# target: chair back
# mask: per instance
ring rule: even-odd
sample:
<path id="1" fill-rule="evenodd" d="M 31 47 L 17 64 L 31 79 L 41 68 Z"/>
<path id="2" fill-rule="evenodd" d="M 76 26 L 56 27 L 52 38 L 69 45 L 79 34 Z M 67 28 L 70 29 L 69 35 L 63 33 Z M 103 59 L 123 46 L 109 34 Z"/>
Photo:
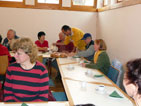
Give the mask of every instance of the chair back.
<path id="1" fill-rule="evenodd" d="M 115 60 L 112 60 L 112 66 L 113 66 L 120 71 L 118 77 L 116 84 L 118 86 L 123 90 L 125 90 L 123 86 L 123 83 L 124 71 L 122 63 L 117 59 L 113 59 Z"/>
<path id="2" fill-rule="evenodd" d="M 8 56 L 6 55 L 2 55 L 4 56 L 0 56 L 0 75 L 5 75 L 6 73 L 6 72 L 8 65 Z"/>
<path id="3" fill-rule="evenodd" d="M 117 80 L 118 80 L 118 76 L 120 71 L 112 66 L 110 66 L 109 71 L 107 76 L 116 84 Z"/>

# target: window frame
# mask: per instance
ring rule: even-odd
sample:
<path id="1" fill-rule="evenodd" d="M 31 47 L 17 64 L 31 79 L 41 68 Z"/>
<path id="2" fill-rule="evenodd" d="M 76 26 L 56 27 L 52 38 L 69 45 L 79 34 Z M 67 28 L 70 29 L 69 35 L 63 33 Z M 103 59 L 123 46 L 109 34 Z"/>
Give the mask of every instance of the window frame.
<path id="1" fill-rule="evenodd" d="M 23 2 L 10 1 L 0 1 L 0 7 L 10 7 L 23 8 L 24 6 L 25 0 L 21 1 Z"/>
<path id="2" fill-rule="evenodd" d="M 20 8 L 27 8 L 40 9 L 44 9 L 57 10 L 61 10 L 76 11 L 82 11 L 93 12 L 97 12 L 97 8 L 96 10 L 97 4 L 97 0 L 94 0 L 94 4 L 96 5 L 93 6 L 83 6 L 79 5 L 81 6 L 77 5 L 73 5 L 73 1 L 71 0 L 71 7 L 62 7 L 62 0 L 59 0 L 59 4 L 44 3 L 39 3 L 37 2 L 39 1 L 35 0 L 35 5 L 27 5 L 25 4 L 25 0 L 23 0 L 23 2 L 8 1 L 0 1 L 0 7 L 5 7 Z"/>

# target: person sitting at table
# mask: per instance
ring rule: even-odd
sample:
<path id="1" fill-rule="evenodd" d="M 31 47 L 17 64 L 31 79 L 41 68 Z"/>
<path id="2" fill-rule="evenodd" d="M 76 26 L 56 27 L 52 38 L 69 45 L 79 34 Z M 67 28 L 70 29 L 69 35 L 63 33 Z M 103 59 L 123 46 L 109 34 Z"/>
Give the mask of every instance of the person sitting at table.
<path id="1" fill-rule="evenodd" d="M 17 39 L 20 38 L 16 35 L 16 31 L 12 29 L 9 29 L 7 33 L 7 37 L 4 39 L 3 44 L 4 46 L 8 48 L 8 51 L 11 51 L 10 44 L 13 39 Z"/>
<path id="2" fill-rule="evenodd" d="M 2 36 L 0 34 L 0 56 L 7 55 L 8 56 L 9 64 L 10 62 L 12 59 L 12 58 L 7 48 L 1 44 L 2 40 Z"/>
<path id="3" fill-rule="evenodd" d="M 65 41 L 65 36 L 61 31 L 59 34 L 59 40 L 55 43 L 52 44 L 55 45 L 58 47 L 58 52 L 66 52 L 64 53 L 72 52 L 72 51 L 74 47 L 73 43 L 71 41 L 69 44 L 65 45 L 58 45 L 58 43 L 61 43 Z"/>
<path id="4" fill-rule="evenodd" d="M 75 55 L 79 57 L 85 57 L 87 60 L 92 61 L 93 59 L 93 58 L 95 51 L 93 45 L 94 47 L 94 40 L 93 42 L 92 37 L 90 33 L 85 33 L 82 39 L 83 40 L 84 40 L 86 44 L 85 49 L 86 47 L 86 50 L 80 51 L 79 51 L 76 53 L 72 53 L 69 55 L 74 56 L 75 56 Z"/>
<path id="5" fill-rule="evenodd" d="M 108 74 L 110 65 L 110 61 L 107 52 L 106 54 L 106 50 L 107 48 L 105 43 L 104 40 L 100 39 L 96 39 L 98 40 L 95 40 L 95 42 L 94 46 L 95 52 L 93 61 L 89 64 L 82 63 L 82 66 L 85 67 L 96 69 L 100 70 L 102 72 L 106 75 Z"/>
<path id="6" fill-rule="evenodd" d="M 36 101 L 34 102 L 41 101 L 48 101 L 49 82 L 48 72 L 44 65 L 36 60 L 37 58 L 37 54 L 38 50 L 37 48 L 29 38 L 23 38 L 16 40 L 12 45 L 12 49 L 16 50 L 16 51 L 14 56 L 16 60 L 16 62 L 9 65 L 7 70 L 5 83 L 4 86 L 4 101 L 7 102 L 21 102 Z"/>
<path id="7" fill-rule="evenodd" d="M 48 47 L 48 42 L 49 41 L 45 40 L 45 34 L 46 36 L 45 32 L 41 31 L 38 33 L 38 39 L 39 40 L 35 41 L 35 43 L 37 46 L 39 51 L 46 52 L 48 50 L 49 46 Z"/>
<path id="8" fill-rule="evenodd" d="M 135 101 L 136 102 L 136 106 L 141 106 L 141 58 L 133 60 L 132 60 L 128 62 L 127 61 L 126 68 L 127 66 L 127 71 L 125 72 L 124 77 L 123 84 L 128 95 L 132 97 Z"/>
<path id="9" fill-rule="evenodd" d="M 73 52 L 77 51 L 76 50 L 76 49 L 79 50 L 85 50 L 85 45 L 86 45 L 84 41 L 80 39 L 82 39 L 83 38 L 84 32 L 81 30 L 77 28 L 71 28 L 70 26 L 66 25 L 62 26 L 62 29 L 61 29 L 64 34 L 65 34 L 65 38 L 64 42 L 57 43 L 57 45 L 68 45 L 71 41 L 74 45 Z"/>

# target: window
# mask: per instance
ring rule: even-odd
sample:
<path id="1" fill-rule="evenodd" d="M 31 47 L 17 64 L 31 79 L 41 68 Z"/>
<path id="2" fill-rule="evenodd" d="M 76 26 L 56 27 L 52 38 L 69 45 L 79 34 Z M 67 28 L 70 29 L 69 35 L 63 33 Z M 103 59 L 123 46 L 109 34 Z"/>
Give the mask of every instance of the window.
<path id="1" fill-rule="evenodd" d="M 104 4 L 104 0 L 98 0 L 97 3 L 97 8 L 102 8 Z"/>
<path id="2" fill-rule="evenodd" d="M 22 2 L 24 0 L 0 0 L 1 1 L 12 1 L 15 2 L 13 1 L 18 2 Z"/>
<path id="3" fill-rule="evenodd" d="M 59 0 L 38 0 L 38 3 L 44 3 L 55 4 L 59 4 Z"/>
<path id="4" fill-rule="evenodd" d="M 112 0 L 104 0 L 104 6 L 109 5 L 111 1 Z"/>
<path id="5" fill-rule="evenodd" d="M 77 5 L 88 6 L 94 6 L 94 0 L 73 0 L 73 5 Z"/>

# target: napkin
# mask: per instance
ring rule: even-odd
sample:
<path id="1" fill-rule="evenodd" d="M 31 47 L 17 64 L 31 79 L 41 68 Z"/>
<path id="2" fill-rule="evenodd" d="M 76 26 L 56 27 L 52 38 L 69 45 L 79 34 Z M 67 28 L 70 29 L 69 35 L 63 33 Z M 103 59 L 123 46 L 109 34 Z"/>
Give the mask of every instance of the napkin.
<path id="1" fill-rule="evenodd" d="M 90 63 L 88 61 L 84 60 L 84 63 Z"/>
<path id="2" fill-rule="evenodd" d="M 103 77 L 105 75 L 94 75 L 94 77 Z"/>
<path id="3" fill-rule="evenodd" d="M 116 91 L 114 91 L 108 96 L 118 98 L 123 98 L 123 97 L 119 95 Z"/>
<path id="4" fill-rule="evenodd" d="M 29 106 L 25 103 L 21 103 L 23 104 L 20 106 Z"/>

